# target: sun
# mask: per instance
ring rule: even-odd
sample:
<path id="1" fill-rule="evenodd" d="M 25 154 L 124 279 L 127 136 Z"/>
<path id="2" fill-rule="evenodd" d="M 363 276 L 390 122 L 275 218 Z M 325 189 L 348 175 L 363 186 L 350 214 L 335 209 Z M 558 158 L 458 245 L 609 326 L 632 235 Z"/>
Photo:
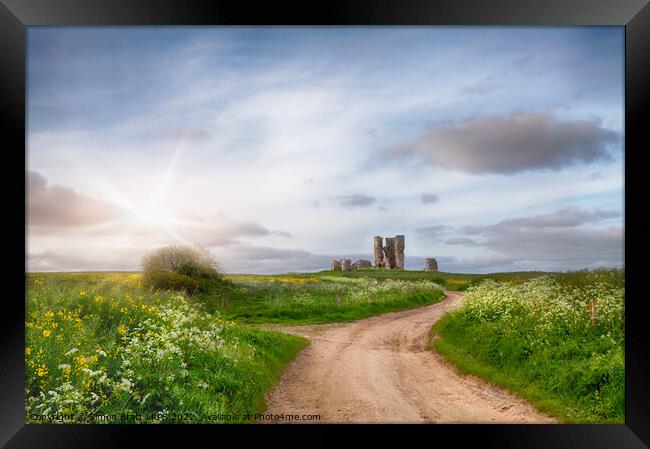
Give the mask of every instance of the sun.
<path id="1" fill-rule="evenodd" d="M 143 208 L 139 209 L 133 209 L 133 218 L 136 223 L 145 225 L 154 226 L 164 226 L 165 223 L 169 222 L 169 217 L 165 215 L 162 211 L 156 209 L 148 208 Z"/>

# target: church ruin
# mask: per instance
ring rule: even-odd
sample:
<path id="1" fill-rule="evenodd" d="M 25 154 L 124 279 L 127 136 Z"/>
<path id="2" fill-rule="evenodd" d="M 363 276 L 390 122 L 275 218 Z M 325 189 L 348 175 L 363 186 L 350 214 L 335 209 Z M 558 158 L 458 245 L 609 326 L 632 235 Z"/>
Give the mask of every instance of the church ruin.
<path id="1" fill-rule="evenodd" d="M 404 255 L 405 245 L 405 239 L 404 235 L 397 235 L 394 237 L 386 237 L 385 242 L 386 242 L 385 247 L 383 244 L 384 238 L 380 236 L 374 236 L 374 248 L 375 268 L 404 269 L 404 263 L 405 259 Z"/>
<path id="2" fill-rule="evenodd" d="M 403 270 L 405 265 L 405 235 L 397 235 L 394 237 L 373 236 L 374 252 L 374 266 L 369 260 L 360 259 L 353 263 L 350 259 L 333 260 L 329 268 L 333 271 L 345 271 L 358 269 L 371 268 L 398 269 Z M 424 271 L 438 271 L 438 264 L 436 258 L 424 258 Z"/>

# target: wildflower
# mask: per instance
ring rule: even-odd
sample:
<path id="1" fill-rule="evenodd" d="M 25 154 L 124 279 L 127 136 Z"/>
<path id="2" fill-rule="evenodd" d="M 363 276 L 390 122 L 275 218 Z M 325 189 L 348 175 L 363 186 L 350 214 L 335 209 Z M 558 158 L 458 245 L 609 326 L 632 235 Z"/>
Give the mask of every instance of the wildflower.
<path id="1" fill-rule="evenodd" d="M 117 330 L 118 330 L 118 332 L 122 337 L 126 336 L 126 327 L 124 325 L 120 325 Z"/>
<path id="2" fill-rule="evenodd" d="M 66 353 L 65 352 L 65 356 L 69 356 L 77 352 L 78 350 L 77 348 L 73 348 L 70 350 Z"/>
<path id="3" fill-rule="evenodd" d="M 115 384 L 115 389 L 122 390 L 129 392 L 133 384 L 132 383 L 129 379 L 123 378 L 122 378 L 120 383 L 116 385 Z"/>
<path id="4" fill-rule="evenodd" d="M 32 351 L 31 347 L 26 347 L 25 350 L 25 355 L 28 356 L 30 355 Z"/>
<path id="5" fill-rule="evenodd" d="M 127 311 L 129 310 L 125 307 L 121 307 L 123 308 L 120 308 L 120 312 L 125 313 L 129 312 Z"/>
<path id="6" fill-rule="evenodd" d="M 49 337 L 51 335 L 51 331 L 49 330 L 43 330 L 43 336 L 45 337 Z"/>
<path id="7" fill-rule="evenodd" d="M 97 349 L 96 352 L 100 355 L 104 357 L 106 357 L 107 354 L 102 350 L 101 349 Z"/>
<path id="8" fill-rule="evenodd" d="M 80 368 L 84 368 L 85 367 L 87 363 L 86 358 L 82 355 L 81 355 L 76 358 L 76 362 L 77 364 Z"/>
<path id="9" fill-rule="evenodd" d="M 87 295 L 87 292 L 82 290 L 79 292 L 79 296 L 82 297 L 83 297 Z"/>
<path id="10" fill-rule="evenodd" d="M 42 365 L 42 367 L 37 368 L 36 373 L 38 377 L 43 377 L 47 375 L 48 373 L 47 367 L 44 365 Z"/>
<path id="11" fill-rule="evenodd" d="M 69 369 L 72 367 L 68 364 L 62 364 L 57 367 L 60 369 L 64 369 L 62 370 Z"/>

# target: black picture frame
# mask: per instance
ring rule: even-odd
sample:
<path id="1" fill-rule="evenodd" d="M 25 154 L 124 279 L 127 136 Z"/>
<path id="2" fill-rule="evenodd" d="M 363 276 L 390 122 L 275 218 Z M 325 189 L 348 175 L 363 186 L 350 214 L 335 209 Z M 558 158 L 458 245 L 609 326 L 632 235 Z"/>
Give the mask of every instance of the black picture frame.
<path id="1" fill-rule="evenodd" d="M 643 288 L 649 250 L 650 220 L 646 212 L 644 151 L 649 147 L 650 63 L 650 6 L 647 0 L 490 0 L 432 0 L 368 1 L 337 0 L 284 6 L 276 2 L 147 0 L 0 0 L 0 121 L 6 128 L 2 141 L 4 173 L 0 178 L 5 206 L 0 228 L 4 235 L 5 263 L 0 334 L 2 349 L 0 363 L 0 443 L 12 448 L 23 447 L 130 447 L 140 438 L 149 446 L 189 445 L 193 438 L 205 438 L 211 445 L 220 444 L 224 435 L 243 441 L 249 437 L 264 438 L 284 444 L 290 438 L 302 443 L 337 443 L 341 439 L 330 430 L 363 431 L 364 436 L 382 439 L 397 435 L 403 441 L 453 441 L 454 446 L 465 446 L 472 442 L 483 447 L 518 448 L 647 448 L 650 443 L 650 351 L 648 347 L 650 328 Z M 180 425 L 135 426 L 131 425 L 25 425 L 24 420 L 24 298 L 25 285 L 17 263 L 25 253 L 24 191 L 19 188 L 25 180 L 26 60 L 26 26 L 175 25 L 203 25 L 543 25 L 617 25 L 625 27 L 625 152 L 626 400 L 624 425 L 529 425 L 341 426 L 337 425 L 287 426 L 248 425 L 244 426 Z M 278 435 L 281 430 L 299 434 L 294 436 Z"/>

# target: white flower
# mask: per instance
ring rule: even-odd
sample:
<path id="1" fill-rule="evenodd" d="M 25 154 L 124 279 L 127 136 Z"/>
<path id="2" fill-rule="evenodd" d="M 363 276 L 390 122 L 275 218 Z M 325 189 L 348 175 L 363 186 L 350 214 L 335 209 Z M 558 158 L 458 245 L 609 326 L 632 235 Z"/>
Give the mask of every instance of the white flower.
<path id="1" fill-rule="evenodd" d="M 62 364 L 58 366 L 58 369 L 69 369 L 72 367 L 68 364 Z"/>
<path id="2" fill-rule="evenodd" d="M 73 348 L 70 350 L 66 353 L 65 352 L 65 356 L 69 356 L 77 352 L 78 350 L 77 348 Z"/>

